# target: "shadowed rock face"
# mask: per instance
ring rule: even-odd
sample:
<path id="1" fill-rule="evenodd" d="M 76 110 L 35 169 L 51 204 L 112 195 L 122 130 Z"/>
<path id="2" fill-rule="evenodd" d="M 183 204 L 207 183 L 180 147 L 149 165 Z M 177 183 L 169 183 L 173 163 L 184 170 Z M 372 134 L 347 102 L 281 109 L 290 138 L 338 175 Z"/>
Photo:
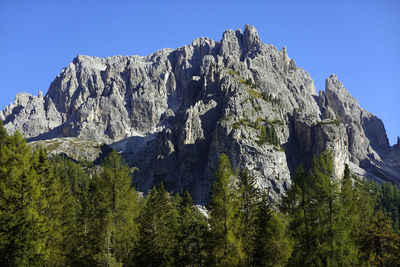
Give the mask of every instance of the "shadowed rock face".
<path id="1" fill-rule="evenodd" d="M 230 157 L 233 167 L 241 170 L 246 168 L 256 177 L 261 188 L 269 189 L 271 199 L 276 200 L 291 183 L 290 174 L 300 162 L 310 167 L 313 155 L 327 149 L 332 149 L 335 161 L 335 171 L 339 178 L 343 172 L 343 163 L 350 163 L 353 169 L 362 175 L 366 173 L 360 166 L 366 169 L 386 167 L 383 156 L 395 149 L 390 147 L 382 121 L 360 107 L 358 103 L 343 86 L 334 74 L 326 80 L 326 90 L 317 95 L 313 81 L 306 71 L 296 66 L 295 60 L 289 58 L 285 47 L 279 51 L 275 46 L 264 44 L 260 39 L 254 26 L 246 25 L 243 33 L 239 30 L 227 30 L 219 43 L 207 38 L 196 38 L 192 44 L 174 50 L 164 49 L 145 57 L 137 56 L 118 56 L 103 58 L 78 56 L 55 79 L 44 97 L 18 93 L 14 103 L 0 113 L 0 119 L 4 120 L 6 129 L 11 133 L 18 130 L 30 141 L 69 137 L 91 140 L 107 144 L 123 153 L 130 164 L 140 168 L 133 180 L 138 190 L 146 191 L 155 183 L 163 182 L 170 190 L 188 189 L 198 203 L 206 203 L 219 155 L 224 152 Z M 266 135 L 273 127 L 279 142 L 274 144 Z M 397 179 L 394 174 L 389 179 Z"/>

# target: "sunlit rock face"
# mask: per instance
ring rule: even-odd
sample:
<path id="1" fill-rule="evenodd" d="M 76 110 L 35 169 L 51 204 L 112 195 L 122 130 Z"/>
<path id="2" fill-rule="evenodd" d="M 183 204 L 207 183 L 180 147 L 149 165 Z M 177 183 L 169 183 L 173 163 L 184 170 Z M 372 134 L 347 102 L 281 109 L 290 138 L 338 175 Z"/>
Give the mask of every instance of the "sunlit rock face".
<path id="1" fill-rule="evenodd" d="M 122 152 L 129 164 L 138 168 L 134 177 L 134 183 L 137 189 L 145 192 L 154 184 L 161 182 L 170 190 L 189 190 L 197 203 L 207 203 L 219 155 L 225 152 L 231 160 L 233 168 L 240 170 L 247 168 L 251 174 L 257 178 L 258 186 L 268 191 L 272 200 L 277 200 L 291 184 L 291 174 L 300 162 L 310 168 L 314 155 L 328 149 L 333 153 L 336 177 L 342 177 L 345 162 L 359 174 L 380 179 L 375 171 L 392 180 L 400 179 L 396 172 L 398 149 L 390 147 L 382 121 L 360 107 L 356 99 L 352 97 L 335 75 L 331 75 L 326 81 L 325 92 L 317 93 L 312 78 L 289 57 L 285 46 L 279 51 L 275 46 L 261 42 L 255 27 L 246 24 L 244 30 L 226 30 L 219 42 L 206 38 L 195 39 L 192 44 L 175 49 L 163 49 L 145 57 L 139 56 L 117 56 L 104 58 L 77 56 L 53 81 L 46 95 L 33 96 L 26 94 L 17 94 L 15 102 L 0 112 L 0 116 L 10 134 L 18 129 L 30 141 L 44 140 L 56 138 L 75 138 L 79 140 L 93 140 L 107 145 Z M 61 147 L 83 142 L 75 142 L 71 139 L 58 139 Z M 273 127 L 278 142 L 272 142 L 265 136 Z M 83 149 L 68 149 L 86 159 Z"/>

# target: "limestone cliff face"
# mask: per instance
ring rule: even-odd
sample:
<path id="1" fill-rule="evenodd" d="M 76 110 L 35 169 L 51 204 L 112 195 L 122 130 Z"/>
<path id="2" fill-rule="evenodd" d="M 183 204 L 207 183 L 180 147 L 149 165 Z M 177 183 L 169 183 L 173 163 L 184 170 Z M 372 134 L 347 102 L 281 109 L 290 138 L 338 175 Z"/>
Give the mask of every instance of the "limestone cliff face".
<path id="1" fill-rule="evenodd" d="M 353 162 L 359 163 L 366 158 L 371 157 L 377 161 L 381 160 L 378 154 L 383 154 L 389 151 L 390 147 L 384 126 L 381 120 L 369 112 L 360 107 L 357 100 L 353 97 L 349 93 L 335 75 L 331 75 L 326 81 L 326 88 L 325 92 L 327 101 L 327 106 L 333 110 L 336 116 L 338 121 L 345 124 L 347 128 L 347 132 L 349 140 L 351 157 Z"/>
<path id="2" fill-rule="evenodd" d="M 259 186 L 269 190 L 272 199 L 277 199 L 291 183 L 290 174 L 300 162 L 310 166 L 313 155 L 327 149 L 333 150 L 336 174 L 340 178 L 345 163 L 368 168 L 384 163 L 383 155 L 391 151 L 382 121 L 360 107 L 358 103 L 343 86 L 334 75 L 327 79 L 325 91 L 317 95 L 313 81 L 308 73 L 297 66 L 294 60 L 289 58 L 286 47 L 279 51 L 275 46 L 264 44 L 253 26 L 246 25 L 243 33 L 239 30 L 227 30 L 219 42 L 206 38 L 195 39 L 192 44 L 174 50 L 164 49 L 145 57 L 137 56 L 117 56 L 106 58 L 79 56 L 56 77 L 45 96 L 31 96 L 27 94 L 18 94 L 14 103 L 0 113 L 6 128 L 10 133 L 19 130 L 31 141 L 70 137 L 91 140 L 106 144 L 122 152 L 131 165 L 137 166 L 139 170 L 134 178 L 134 183 L 139 190 L 146 191 L 155 183 L 162 181 L 170 190 L 188 189 L 198 203 L 206 203 L 219 155 L 225 152 L 230 158 L 234 168 L 241 170 L 246 168 L 257 178 Z M 273 130 L 276 134 L 273 142 L 270 135 Z"/>

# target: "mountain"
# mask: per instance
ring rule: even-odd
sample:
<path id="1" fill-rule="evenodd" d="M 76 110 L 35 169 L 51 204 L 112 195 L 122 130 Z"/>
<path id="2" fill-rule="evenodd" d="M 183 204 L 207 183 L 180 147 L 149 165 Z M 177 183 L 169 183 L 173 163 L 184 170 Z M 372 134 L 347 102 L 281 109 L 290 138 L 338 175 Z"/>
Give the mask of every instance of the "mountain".
<path id="1" fill-rule="evenodd" d="M 254 26 L 245 25 L 244 32 L 228 30 L 223 33 L 222 40 L 217 42 L 207 38 L 196 38 L 192 44 L 175 49 L 163 49 L 147 56 L 116 56 L 104 58 L 78 56 L 54 79 L 45 97 L 41 92 L 37 97 L 22 92 L 17 95 L 14 102 L 0 112 L 0 116 L 10 134 L 18 129 L 29 141 L 42 142 L 46 140 L 47 147 L 51 150 L 51 141 L 69 147 L 76 143 L 89 142 L 103 143 L 123 153 L 129 164 L 138 168 L 133 182 L 138 190 L 146 192 L 153 184 L 162 181 L 167 188 L 174 191 L 188 189 L 197 203 L 205 203 L 208 199 L 210 186 L 214 178 L 218 156 L 222 153 L 228 154 L 234 168 L 240 170 L 248 168 L 250 174 L 256 177 L 260 187 L 269 190 L 271 199 L 277 199 L 291 183 L 290 175 L 300 163 L 310 167 L 314 155 L 328 149 L 333 151 L 336 177 L 342 177 L 345 162 L 355 174 L 372 179 L 391 181 L 400 184 L 400 144 L 390 147 L 382 121 L 374 115 L 360 107 L 358 102 L 341 83 L 335 74 L 326 79 L 325 91 L 317 93 L 312 78 L 290 58 L 285 47 L 279 51 L 274 45 L 262 43 Z"/>

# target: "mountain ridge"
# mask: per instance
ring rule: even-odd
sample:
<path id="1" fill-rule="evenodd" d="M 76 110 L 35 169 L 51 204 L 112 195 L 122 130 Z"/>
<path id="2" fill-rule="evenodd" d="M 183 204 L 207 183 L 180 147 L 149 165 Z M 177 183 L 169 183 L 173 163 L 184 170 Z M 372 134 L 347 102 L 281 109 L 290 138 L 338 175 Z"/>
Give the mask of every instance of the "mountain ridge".
<path id="1" fill-rule="evenodd" d="M 175 49 L 161 49 L 147 56 L 117 56 L 102 58 L 78 55 L 52 82 L 46 95 L 18 94 L 14 102 L 0 112 L 0 119 L 4 120 L 5 128 L 11 133 L 17 129 L 30 141 L 69 137 L 93 140 L 105 143 L 123 153 L 130 164 L 138 166 L 139 170 L 133 181 L 139 190 L 146 191 L 155 183 L 163 181 L 170 190 L 188 189 L 199 203 L 206 202 L 219 154 L 224 152 L 230 157 L 233 167 L 241 170 L 246 168 L 256 177 L 261 188 L 270 189 L 271 198 L 277 200 L 291 182 L 290 175 L 299 163 L 310 166 L 314 155 L 327 149 L 333 150 L 336 175 L 341 177 L 345 163 L 350 164 L 353 172 L 379 180 L 387 180 L 400 183 L 400 165 L 397 157 L 398 145 L 390 146 L 383 123 L 378 117 L 363 109 L 334 74 L 327 78 L 325 91 L 317 93 L 312 78 L 304 69 L 297 67 L 296 62 L 288 56 L 286 46 L 279 51 L 275 46 L 263 44 L 254 26 L 246 25 L 244 30 L 228 30 L 223 33 L 222 40 L 217 42 L 207 38 L 197 38 L 191 44 Z M 279 144 L 273 144 L 266 133 L 276 133 Z"/>

